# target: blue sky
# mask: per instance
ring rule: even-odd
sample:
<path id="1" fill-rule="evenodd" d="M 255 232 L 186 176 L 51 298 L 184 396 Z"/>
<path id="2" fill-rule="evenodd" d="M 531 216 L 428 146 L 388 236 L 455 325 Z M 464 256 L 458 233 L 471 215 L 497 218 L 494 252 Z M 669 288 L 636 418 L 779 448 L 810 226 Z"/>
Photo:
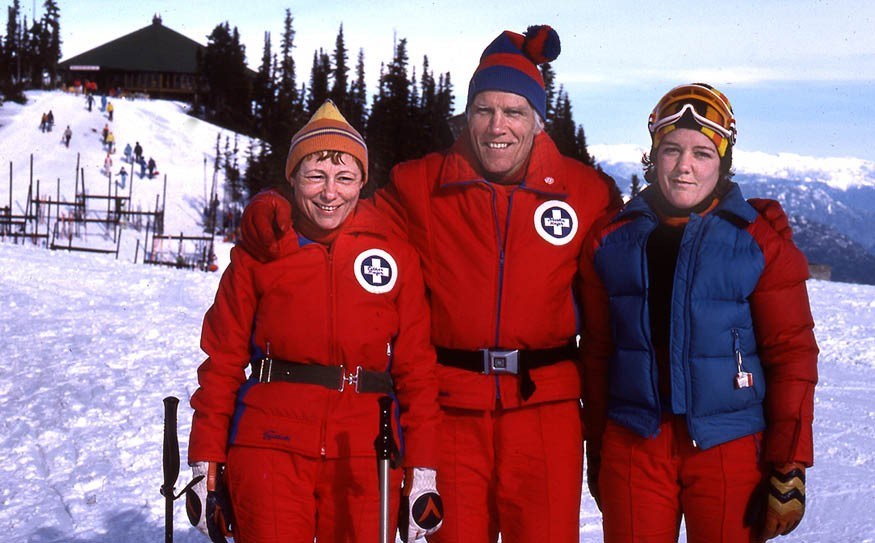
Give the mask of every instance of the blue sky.
<path id="1" fill-rule="evenodd" d="M 314 51 L 320 47 L 331 53 L 341 23 L 353 65 L 359 48 L 364 48 L 369 82 L 376 81 L 381 63 L 391 60 L 394 37 L 407 39 L 411 65 L 420 68 L 425 54 L 434 72 L 452 72 L 458 111 L 463 108 L 467 82 L 484 47 L 504 29 L 521 32 L 530 24 L 552 24 L 561 37 L 563 52 L 553 64 L 560 82 L 570 94 L 576 120 L 584 125 L 589 143 L 647 143 L 646 119 L 652 106 L 667 89 L 684 82 L 707 81 L 724 91 L 733 103 L 738 120 L 740 149 L 773 152 L 789 152 L 817 156 L 854 156 L 875 161 L 875 67 L 875 3 L 862 0 L 765 0 L 731 1 L 581 0 L 528 2 L 409 0 L 403 2 L 373 1 L 284 2 L 261 0 L 247 4 L 225 0 L 158 0 L 135 2 L 99 0 L 60 0 L 64 57 L 69 57 L 149 24 L 154 13 L 160 13 L 165 25 L 202 43 L 217 24 L 226 21 L 238 28 L 253 66 L 261 60 L 264 32 L 270 31 L 274 45 L 280 38 L 285 9 L 291 9 L 294 20 L 299 81 L 307 81 Z M 23 12 L 41 14 L 40 1 L 21 0 Z"/>

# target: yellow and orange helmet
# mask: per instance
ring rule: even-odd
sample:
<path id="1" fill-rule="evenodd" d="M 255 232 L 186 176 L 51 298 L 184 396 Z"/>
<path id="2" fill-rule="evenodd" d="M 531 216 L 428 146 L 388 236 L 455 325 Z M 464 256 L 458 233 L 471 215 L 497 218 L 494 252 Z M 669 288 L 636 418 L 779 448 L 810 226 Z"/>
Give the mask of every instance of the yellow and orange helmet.
<path id="1" fill-rule="evenodd" d="M 652 150 L 657 149 L 662 138 L 677 127 L 698 129 L 714 143 L 720 156 L 724 157 L 728 148 L 735 144 L 737 132 L 732 108 L 727 96 L 706 83 L 693 83 L 675 87 L 662 97 L 650 115 L 648 125 L 652 140 Z"/>

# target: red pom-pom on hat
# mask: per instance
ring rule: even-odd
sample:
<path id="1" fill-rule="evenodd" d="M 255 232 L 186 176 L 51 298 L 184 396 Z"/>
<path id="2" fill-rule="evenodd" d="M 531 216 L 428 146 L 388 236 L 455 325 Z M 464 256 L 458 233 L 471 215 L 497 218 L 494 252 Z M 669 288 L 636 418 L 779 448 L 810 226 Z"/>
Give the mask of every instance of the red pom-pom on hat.
<path id="1" fill-rule="evenodd" d="M 523 49 L 526 55 L 536 64 L 541 64 L 555 60 L 561 52 L 561 44 L 558 34 L 553 28 L 548 25 L 533 25 L 528 27 L 525 33 L 525 40 L 523 45 Z"/>

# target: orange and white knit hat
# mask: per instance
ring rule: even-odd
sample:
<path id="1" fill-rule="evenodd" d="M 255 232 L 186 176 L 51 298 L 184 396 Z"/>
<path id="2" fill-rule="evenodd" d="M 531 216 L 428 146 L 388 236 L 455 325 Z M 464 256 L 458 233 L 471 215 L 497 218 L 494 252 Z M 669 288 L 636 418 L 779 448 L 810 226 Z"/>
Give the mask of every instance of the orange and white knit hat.
<path id="1" fill-rule="evenodd" d="M 285 169 L 286 179 L 290 181 L 292 173 L 301 161 L 310 154 L 322 151 L 341 151 L 354 157 L 361 162 L 363 169 L 363 184 L 367 182 L 368 164 L 368 153 L 366 143 L 358 131 L 350 125 L 331 100 L 326 100 L 313 115 L 306 125 L 302 128 L 292 137 Z"/>

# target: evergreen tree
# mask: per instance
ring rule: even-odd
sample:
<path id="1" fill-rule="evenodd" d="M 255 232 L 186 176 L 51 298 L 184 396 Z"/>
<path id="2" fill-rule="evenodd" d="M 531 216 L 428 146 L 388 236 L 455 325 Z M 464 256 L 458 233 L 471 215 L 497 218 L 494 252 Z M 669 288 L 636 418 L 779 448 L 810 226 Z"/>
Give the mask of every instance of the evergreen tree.
<path id="1" fill-rule="evenodd" d="M 272 116 L 275 112 L 276 94 L 276 86 L 274 80 L 274 68 L 271 50 L 271 38 L 269 32 L 265 32 L 262 59 L 253 83 L 253 115 L 255 123 L 255 133 L 262 138 L 267 138 L 267 127 L 272 120 Z"/>
<path id="2" fill-rule="evenodd" d="M 236 27 L 232 31 L 228 23 L 225 22 L 216 26 L 208 38 L 208 43 L 200 63 L 200 70 L 209 88 L 207 103 L 207 117 L 215 121 L 240 131 L 247 131 L 251 124 L 251 84 L 245 58 L 245 47 L 241 44 L 239 33 Z"/>
<path id="3" fill-rule="evenodd" d="M 329 96 L 329 83 L 328 81 L 331 70 L 330 59 L 327 53 L 321 48 L 314 52 L 307 103 L 308 117 L 313 115 Z"/>
<path id="4" fill-rule="evenodd" d="M 367 97 L 367 91 L 365 79 L 364 58 L 364 53 L 363 49 L 359 49 L 358 57 L 355 71 L 356 75 L 356 80 L 350 85 L 348 108 L 344 114 L 350 124 L 358 130 L 363 136 L 366 135 Z"/>
<path id="5" fill-rule="evenodd" d="M 343 29 L 342 23 L 337 35 L 333 57 L 332 83 L 329 96 L 341 112 L 345 116 L 349 113 L 348 80 L 347 52 L 344 40 Z"/>
<path id="6" fill-rule="evenodd" d="M 450 72 L 447 72 L 439 76 L 436 100 L 436 115 L 442 119 L 439 129 L 440 138 L 437 142 L 437 148 L 432 150 L 446 148 L 452 144 L 456 136 L 452 133 L 449 121 L 453 115 L 454 107 L 454 102 L 453 89 Z"/>
<path id="7" fill-rule="evenodd" d="M 418 128 L 412 120 L 413 107 L 410 100 L 412 84 L 407 75 L 408 58 L 405 38 L 396 43 L 393 60 L 387 67 L 381 67 L 378 93 L 374 98 L 368 123 L 369 161 L 371 165 L 370 177 L 375 187 L 382 185 L 388 180 L 388 173 L 392 166 L 416 154 L 416 141 Z"/>
<path id="8" fill-rule="evenodd" d="M 4 62 L 6 70 L 4 72 L 4 86 L 12 87 L 12 85 L 20 82 L 21 76 L 22 34 L 19 18 L 21 13 L 19 0 L 13 0 L 13 5 L 8 7 L 7 12 L 7 17 L 6 34 L 4 46 Z"/>
<path id="9" fill-rule="evenodd" d="M 640 182 L 639 178 L 637 174 L 633 174 L 631 178 L 630 195 L 633 198 L 639 194 L 641 190 Z"/>
<path id="10" fill-rule="evenodd" d="M 576 143 L 576 126 L 573 119 L 571 104 L 569 99 L 562 86 L 560 86 L 552 116 L 548 123 L 546 128 L 548 133 L 551 137 L 562 154 L 573 158 L 579 158 Z"/>
<path id="11" fill-rule="evenodd" d="M 56 0 L 45 0 L 43 5 L 45 12 L 43 16 L 42 23 L 43 31 L 45 35 L 45 44 L 42 53 L 42 64 L 48 75 L 51 87 L 58 82 L 57 72 L 57 67 L 61 57 L 60 20 L 60 11 L 58 6 Z"/>
<path id="12" fill-rule="evenodd" d="M 546 110 L 545 127 L 550 131 L 552 123 L 556 114 L 556 109 L 558 106 L 558 99 L 555 94 L 555 72 L 550 63 L 545 63 L 540 66 L 540 70 L 545 83 L 546 101 Z"/>
<path id="13" fill-rule="evenodd" d="M 293 27 L 293 18 L 289 9 L 285 10 L 284 29 L 280 46 L 280 54 L 279 75 L 277 96 L 278 112 L 278 131 L 287 137 L 305 123 L 303 108 L 303 92 L 299 93 L 297 85 L 295 63 L 292 53 L 294 46 L 295 31 Z"/>
<path id="14" fill-rule="evenodd" d="M 578 151 L 577 158 L 585 164 L 595 167 L 596 163 L 595 159 L 588 151 L 584 129 L 582 125 L 578 125 L 578 128 L 576 136 L 576 147 Z"/>
<path id="15" fill-rule="evenodd" d="M 259 80 L 271 81 L 271 92 L 265 92 L 265 106 L 261 114 L 260 144 L 250 144 L 247 154 L 247 169 L 245 175 L 245 182 L 251 195 L 264 188 L 284 183 L 285 160 L 291 136 L 302 127 L 307 117 L 304 110 L 305 87 L 297 85 L 296 64 L 293 54 L 295 33 L 291 11 L 286 9 L 278 57 L 271 57 L 267 50 L 263 54 Z"/>

